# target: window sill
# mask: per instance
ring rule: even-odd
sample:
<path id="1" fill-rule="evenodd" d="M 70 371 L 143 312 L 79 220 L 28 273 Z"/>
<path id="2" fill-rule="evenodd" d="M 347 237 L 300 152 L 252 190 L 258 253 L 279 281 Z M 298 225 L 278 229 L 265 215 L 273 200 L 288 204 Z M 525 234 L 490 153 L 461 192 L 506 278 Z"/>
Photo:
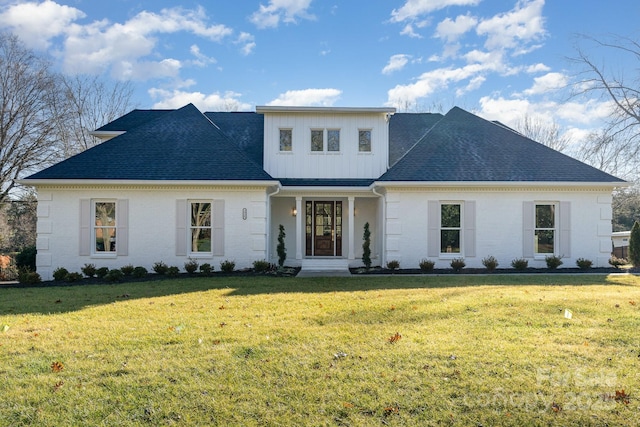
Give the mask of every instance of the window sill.
<path id="1" fill-rule="evenodd" d="M 116 252 L 111 252 L 113 253 L 93 253 L 89 256 L 92 258 L 101 259 L 114 259 L 118 256 Z"/>
<path id="2" fill-rule="evenodd" d="M 449 259 L 464 258 L 464 255 L 461 253 L 440 253 L 439 255 L 439 259 Z"/>
<path id="3" fill-rule="evenodd" d="M 188 253 L 188 258 L 206 259 L 210 259 L 214 257 L 213 256 L 212 253 Z"/>

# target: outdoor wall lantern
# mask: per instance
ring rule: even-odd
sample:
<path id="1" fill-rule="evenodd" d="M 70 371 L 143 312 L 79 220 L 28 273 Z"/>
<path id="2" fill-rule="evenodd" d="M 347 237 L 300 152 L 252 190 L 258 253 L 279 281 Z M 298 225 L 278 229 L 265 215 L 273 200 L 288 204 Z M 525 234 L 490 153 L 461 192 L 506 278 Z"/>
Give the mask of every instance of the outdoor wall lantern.
<path id="1" fill-rule="evenodd" d="M 291 211 L 292 216 L 295 216 L 293 217 L 297 216 L 297 210 L 294 206 Z"/>

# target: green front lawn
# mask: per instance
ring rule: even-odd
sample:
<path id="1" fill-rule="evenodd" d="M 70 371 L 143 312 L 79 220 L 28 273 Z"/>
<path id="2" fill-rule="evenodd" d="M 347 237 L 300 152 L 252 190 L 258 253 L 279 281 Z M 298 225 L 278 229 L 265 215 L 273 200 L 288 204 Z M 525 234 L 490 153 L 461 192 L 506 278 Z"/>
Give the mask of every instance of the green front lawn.
<path id="1" fill-rule="evenodd" d="M 635 425 L 640 407 L 640 279 L 633 276 L 569 275 L 547 276 L 452 276 L 323 278 L 222 277 L 181 279 L 128 284 L 0 289 L 0 426 L 135 425 L 233 426 L 334 425 L 338 426 L 415 425 Z"/>

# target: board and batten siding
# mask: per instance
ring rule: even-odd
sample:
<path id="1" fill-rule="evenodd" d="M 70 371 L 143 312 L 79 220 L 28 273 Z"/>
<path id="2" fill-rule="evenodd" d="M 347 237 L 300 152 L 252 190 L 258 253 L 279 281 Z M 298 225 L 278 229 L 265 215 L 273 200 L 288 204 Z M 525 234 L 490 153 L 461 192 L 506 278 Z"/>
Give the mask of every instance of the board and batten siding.
<path id="1" fill-rule="evenodd" d="M 377 178 L 387 171 L 388 155 L 388 128 L 387 115 L 380 113 L 297 113 L 266 113 L 264 121 L 264 170 L 272 176 L 279 178 L 317 178 L 321 179 L 342 178 Z M 321 130 L 325 130 L 324 152 L 311 152 L 311 130 Z M 331 129 L 340 129 L 340 150 L 336 152 L 327 152 L 327 131 Z M 292 129 L 292 150 L 288 152 L 280 152 L 280 129 Z M 371 152 L 359 152 L 359 130 L 371 130 Z"/>

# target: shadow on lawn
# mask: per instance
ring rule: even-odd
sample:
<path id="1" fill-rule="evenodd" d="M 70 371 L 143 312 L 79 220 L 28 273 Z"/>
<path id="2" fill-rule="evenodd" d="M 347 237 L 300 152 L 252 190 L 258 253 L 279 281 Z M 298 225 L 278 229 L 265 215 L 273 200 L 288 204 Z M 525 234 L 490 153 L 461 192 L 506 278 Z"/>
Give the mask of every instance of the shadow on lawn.
<path id="1" fill-rule="evenodd" d="M 214 290 L 223 291 L 224 296 L 238 296 L 283 293 L 316 293 L 403 289 L 458 288 L 478 286 L 585 286 L 608 285 L 633 286 L 624 276 L 616 275 L 543 275 L 523 276 L 507 275 L 435 276 L 431 275 L 413 276 L 374 276 L 295 278 L 288 277 L 284 278 L 261 276 L 185 277 L 169 279 L 109 284 L 104 283 L 63 285 L 47 283 L 36 286 L 14 287 L 0 286 L 0 316 L 31 313 L 52 314 L 76 311 L 87 307 L 114 303 L 131 300 L 162 297 Z"/>

